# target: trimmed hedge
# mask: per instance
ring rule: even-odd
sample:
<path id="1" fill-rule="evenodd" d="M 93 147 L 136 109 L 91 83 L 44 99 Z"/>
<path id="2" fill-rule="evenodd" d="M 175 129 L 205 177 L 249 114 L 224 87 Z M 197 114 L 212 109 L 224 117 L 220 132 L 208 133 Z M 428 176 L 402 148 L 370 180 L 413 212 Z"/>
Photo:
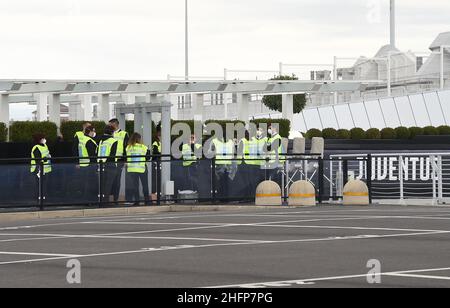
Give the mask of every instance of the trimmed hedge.
<path id="1" fill-rule="evenodd" d="M 354 128 L 350 130 L 351 139 L 354 140 L 360 140 L 365 139 L 366 135 L 366 132 L 361 128 Z"/>
<path id="2" fill-rule="evenodd" d="M 10 127 L 10 142 L 32 142 L 32 135 L 39 133 L 44 134 L 49 142 L 55 142 L 57 138 L 57 126 L 55 123 L 47 122 L 33 122 L 29 121 L 21 122 L 13 122 Z"/>
<path id="3" fill-rule="evenodd" d="M 69 141 L 69 142 L 73 141 L 76 132 L 81 131 L 83 124 L 87 121 L 67 121 L 61 123 L 60 131 L 62 136 L 65 141 Z M 104 129 L 106 125 L 106 123 L 102 121 L 92 121 L 90 122 L 95 128 L 98 136 L 99 136 L 103 135 Z"/>
<path id="4" fill-rule="evenodd" d="M 308 130 L 306 134 L 306 138 L 311 139 L 317 137 L 323 137 L 322 131 L 318 129 L 311 129 L 309 130 Z"/>
<path id="5" fill-rule="evenodd" d="M 450 126 L 441 126 L 437 128 L 439 132 L 439 135 L 445 136 L 450 135 Z"/>
<path id="6" fill-rule="evenodd" d="M 410 130 L 406 127 L 399 127 L 395 129 L 396 135 L 398 140 L 399 139 L 404 139 L 402 140 L 409 139 L 411 135 L 411 134 Z"/>
<path id="7" fill-rule="evenodd" d="M 284 138 L 288 138 L 290 134 L 291 128 L 291 123 L 289 120 L 285 119 L 272 119 L 267 118 L 263 119 L 256 119 L 249 122 L 254 123 L 259 126 L 261 124 L 267 124 L 268 126 L 271 124 L 279 124 L 279 132 L 280 136 Z M 240 122 L 242 121 L 238 121 L 236 122 Z"/>
<path id="8" fill-rule="evenodd" d="M 419 127 L 411 127 L 410 129 L 409 127 L 410 137 L 412 139 L 413 139 L 417 136 L 419 136 L 424 134 L 424 129 Z"/>
<path id="9" fill-rule="evenodd" d="M 367 129 L 365 139 L 373 140 L 380 139 L 381 137 L 381 133 L 379 129 L 375 128 L 372 128 L 368 130 Z"/>
<path id="10" fill-rule="evenodd" d="M 327 128 L 323 130 L 322 133 L 324 139 L 337 139 L 338 136 L 337 131 L 336 129 L 332 128 Z"/>
<path id="11" fill-rule="evenodd" d="M 351 138 L 351 134 L 349 130 L 345 129 L 339 129 L 337 132 L 337 139 L 349 139 Z"/>
<path id="12" fill-rule="evenodd" d="M 6 124 L 2 123 L 0 123 L 0 142 L 6 142 L 7 140 L 7 136 L 8 130 Z"/>
<path id="13" fill-rule="evenodd" d="M 397 134 L 395 129 L 391 128 L 384 128 L 381 132 L 381 139 L 395 139 L 397 138 Z"/>
<path id="14" fill-rule="evenodd" d="M 424 135 L 427 136 L 434 136 L 439 135 L 439 131 L 436 127 L 430 126 L 428 126 L 424 128 Z"/>

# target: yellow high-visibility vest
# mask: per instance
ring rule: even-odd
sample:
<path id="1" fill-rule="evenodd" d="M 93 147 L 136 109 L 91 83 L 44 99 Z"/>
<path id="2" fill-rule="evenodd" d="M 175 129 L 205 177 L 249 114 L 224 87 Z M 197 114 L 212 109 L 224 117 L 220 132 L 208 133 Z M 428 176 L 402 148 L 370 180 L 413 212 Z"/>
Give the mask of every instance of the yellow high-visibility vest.
<path id="1" fill-rule="evenodd" d="M 124 141 L 128 134 L 126 131 L 119 131 L 114 133 L 113 137 L 118 141 L 117 150 L 116 156 L 120 157 L 124 155 Z"/>
<path id="2" fill-rule="evenodd" d="M 88 167 L 90 164 L 89 154 L 87 148 L 87 142 L 92 141 L 95 145 L 97 148 L 97 144 L 91 137 L 84 135 L 78 137 L 79 142 L 78 147 L 78 154 L 80 159 L 79 160 L 80 167 Z"/>
<path id="3" fill-rule="evenodd" d="M 230 165 L 234 162 L 232 160 L 234 156 L 234 143 L 231 139 L 227 142 L 223 142 L 218 139 L 214 139 L 213 142 L 216 152 L 216 165 Z"/>
<path id="4" fill-rule="evenodd" d="M 135 145 L 127 147 L 127 172 L 132 173 L 145 173 L 146 169 L 146 156 L 148 151 L 148 147 L 142 144 L 135 144 Z"/>
<path id="5" fill-rule="evenodd" d="M 104 164 L 107 160 L 107 156 L 108 158 L 110 156 L 113 145 L 118 142 L 115 138 L 110 138 L 108 139 L 100 142 L 98 149 L 98 158 L 99 156 L 98 162 L 103 162 Z M 118 160 L 116 157 L 115 159 L 116 163 Z"/>
<path id="6" fill-rule="evenodd" d="M 198 159 L 196 155 L 192 151 L 191 145 L 187 144 L 184 144 L 182 148 L 183 164 L 184 167 L 188 167 L 195 163 Z M 199 150 L 202 146 L 199 144 L 195 144 L 194 146 L 196 150 Z"/>
<path id="7" fill-rule="evenodd" d="M 34 154 L 34 150 L 38 149 L 41 154 L 41 159 L 44 159 L 44 175 L 52 172 L 51 159 L 50 161 L 51 155 L 49 149 L 47 145 L 36 145 L 32 148 L 31 155 L 32 158 L 31 163 L 31 168 L 30 170 L 33 174 L 37 169 L 37 165 L 36 158 Z"/>

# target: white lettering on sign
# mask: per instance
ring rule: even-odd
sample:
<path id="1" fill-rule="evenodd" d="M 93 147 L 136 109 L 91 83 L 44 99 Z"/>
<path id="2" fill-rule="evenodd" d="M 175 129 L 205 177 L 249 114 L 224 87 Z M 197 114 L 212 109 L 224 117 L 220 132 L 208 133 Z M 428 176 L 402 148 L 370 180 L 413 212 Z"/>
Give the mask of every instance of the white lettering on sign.
<path id="1" fill-rule="evenodd" d="M 377 181 L 400 181 L 400 169 L 405 181 L 424 181 L 424 182 L 432 180 L 431 161 L 429 157 L 405 157 L 401 158 L 397 157 L 374 157 L 372 160 L 372 180 Z M 359 171 L 355 178 L 360 179 L 367 178 L 367 170 L 364 161 L 359 161 Z"/>

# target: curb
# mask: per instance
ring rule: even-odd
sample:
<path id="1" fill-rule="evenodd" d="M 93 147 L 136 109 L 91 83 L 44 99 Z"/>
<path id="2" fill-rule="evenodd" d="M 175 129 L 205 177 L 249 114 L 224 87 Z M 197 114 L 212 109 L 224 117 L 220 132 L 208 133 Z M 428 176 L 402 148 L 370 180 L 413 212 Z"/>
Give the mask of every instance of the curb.
<path id="1" fill-rule="evenodd" d="M 44 219 L 80 218 L 86 217 L 117 216 L 121 216 L 147 214 L 152 214 L 176 212 L 203 212 L 249 210 L 247 211 L 255 210 L 288 209 L 299 208 L 296 207 L 253 206 L 253 205 L 246 206 L 242 205 L 238 206 L 227 206 L 213 205 L 197 206 L 169 205 L 171 206 L 145 207 L 115 208 L 99 209 L 71 210 L 49 211 L 39 211 L 15 213 L 0 213 L 0 222 L 9 222 L 26 221 Z"/>

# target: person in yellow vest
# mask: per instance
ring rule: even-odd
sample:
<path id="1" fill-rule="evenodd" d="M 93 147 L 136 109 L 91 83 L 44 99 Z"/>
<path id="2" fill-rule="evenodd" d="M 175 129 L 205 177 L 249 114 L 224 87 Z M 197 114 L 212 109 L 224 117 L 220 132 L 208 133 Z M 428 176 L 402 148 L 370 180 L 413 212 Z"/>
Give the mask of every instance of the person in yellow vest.
<path id="1" fill-rule="evenodd" d="M 111 195 L 115 195 L 119 193 L 114 191 L 115 187 L 113 185 L 118 173 L 117 166 L 117 155 L 118 141 L 113 137 L 114 129 L 111 125 L 107 125 L 104 131 L 104 135 L 100 139 L 97 156 L 98 156 L 98 162 L 103 163 L 104 167 L 102 182 L 102 197 L 104 202 L 109 203 L 109 199 Z M 116 202 L 116 199 L 113 200 Z"/>
<path id="2" fill-rule="evenodd" d="M 133 133 L 130 137 L 128 145 L 126 149 L 128 157 L 127 158 L 127 172 L 130 176 L 131 196 L 132 198 L 128 200 L 134 203 L 136 206 L 140 204 L 140 183 L 142 184 L 145 203 L 145 205 L 150 205 L 150 195 L 149 191 L 148 174 L 147 161 L 149 161 L 151 156 L 150 150 L 142 142 L 142 136 L 137 133 Z"/>
<path id="3" fill-rule="evenodd" d="M 31 151 L 31 173 L 35 175 L 37 179 L 43 180 L 43 185 L 44 191 L 41 193 L 46 196 L 48 184 L 48 176 L 52 173 L 51 155 L 47 143 L 46 136 L 43 134 L 33 134 L 34 145 Z M 39 192 L 37 195 L 39 196 Z"/>
<path id="4" fill-rule="evenodd" d="M 157 170 L 158 163 L 161 161 L 161 158 L 158 156 L 162 154 L 161 132 L 161 128 L 159 125 L 156 129 L 156 135 L 154 136 L 154 140 L 152 144 L 151 150 L 152 158 L 152 194 L 156 195 L 157 193 L 158 187 L 161 188 L 161 174 L 160 170 Z"/>
<path id="5" fill-rule="evenodd" d="M 89 127 L 93 125 L 89 122 L 84 122 L 82 126 L 82 130 L 76 132 L 74 136 L 73 147 L 73 153 L 74 157 L 78 157 L 79 151 L 79 146 L 78 148 L 80 138 L 82 138 L 85 134 L 85 130 L 88 126 Z"/>
<path id="6" fill-rule="evenodd" d="M 98 146 L 95 140 L 96 136 L 96 129 L 92 126 L 87 126 L 84 131 L 84 135 L 78 137 L 78 146 L 79 168 L 81 183 L 81 191 L 85 197 L 84 198 L 88 201 L 92 203 L 98 199 L 97 187 L 93 185 L 91 179 L 96 177 L 95 176 L 97 165 L 97 158 L 96 160 Z"/>
<path id="7" fill-rule="evenodd" d="M 117 150 L 116 155 L 118 159 L 118 163 L 117 174 L 113 184 L 114 200 L 116 202 L 118 202 L 121 186 L 121 182 L 124 165 L 126 162 L 126 155 L 127 157 L 126 149 L 129 140 L 129 136 L 127 132 L 120 129 L 120 123 L 118 119 L 110 119 L 109 123 L 114 129 L 113 137 L 117 140 Z M 129 197 L 129 191 L 127 188 L 126 190 L 126 197 Z M 127 187 L 129 185 L 125 185 L 126 189 Z"/>
<path id="8" fill-rule="evenodd" d="M 221 201 L 227 202 L 234 196 L 230 196 L 230 188 L 231 184 L 235 177 L 237 168 L 236 163 L 233 159 L 236 152 L 236 148 L 234 140 L 226 137 L 226 132 L 224 135 L 217 138 L 213 139 L 210 150 L 215 156 L 215 162 L 216 166 L 215 173 L 217 179 L 216 184 L 217 194 Z"/>
<path id="9" fill-rule="evenodd" d="M 270 164 L 275 167 L 270 171 L 270 177 L 276 182 L 281 182 L 281 174 L 278 168 L 284 161 L 283 153 L 284 151 L 282 143 L 282 138 L 280 134 L 276 125 L 270 125 L 268 131 L 270 137 L 268 140 L 268 149 L 270 152 Z"/>
<path id="10" fill-rule="evenodd" d="M 202 152 L 202 145 L 197 142 L 195 134 L 192 134 L 188 143 L 186 141 L 182 146 L 182 151 L 181 151 L 183 159 L 183 171 L 184 181 L 183 189 L 185 190 L 189 189 L 193 191 L 198 191 L 199 186 L 198 159 Z"/>

